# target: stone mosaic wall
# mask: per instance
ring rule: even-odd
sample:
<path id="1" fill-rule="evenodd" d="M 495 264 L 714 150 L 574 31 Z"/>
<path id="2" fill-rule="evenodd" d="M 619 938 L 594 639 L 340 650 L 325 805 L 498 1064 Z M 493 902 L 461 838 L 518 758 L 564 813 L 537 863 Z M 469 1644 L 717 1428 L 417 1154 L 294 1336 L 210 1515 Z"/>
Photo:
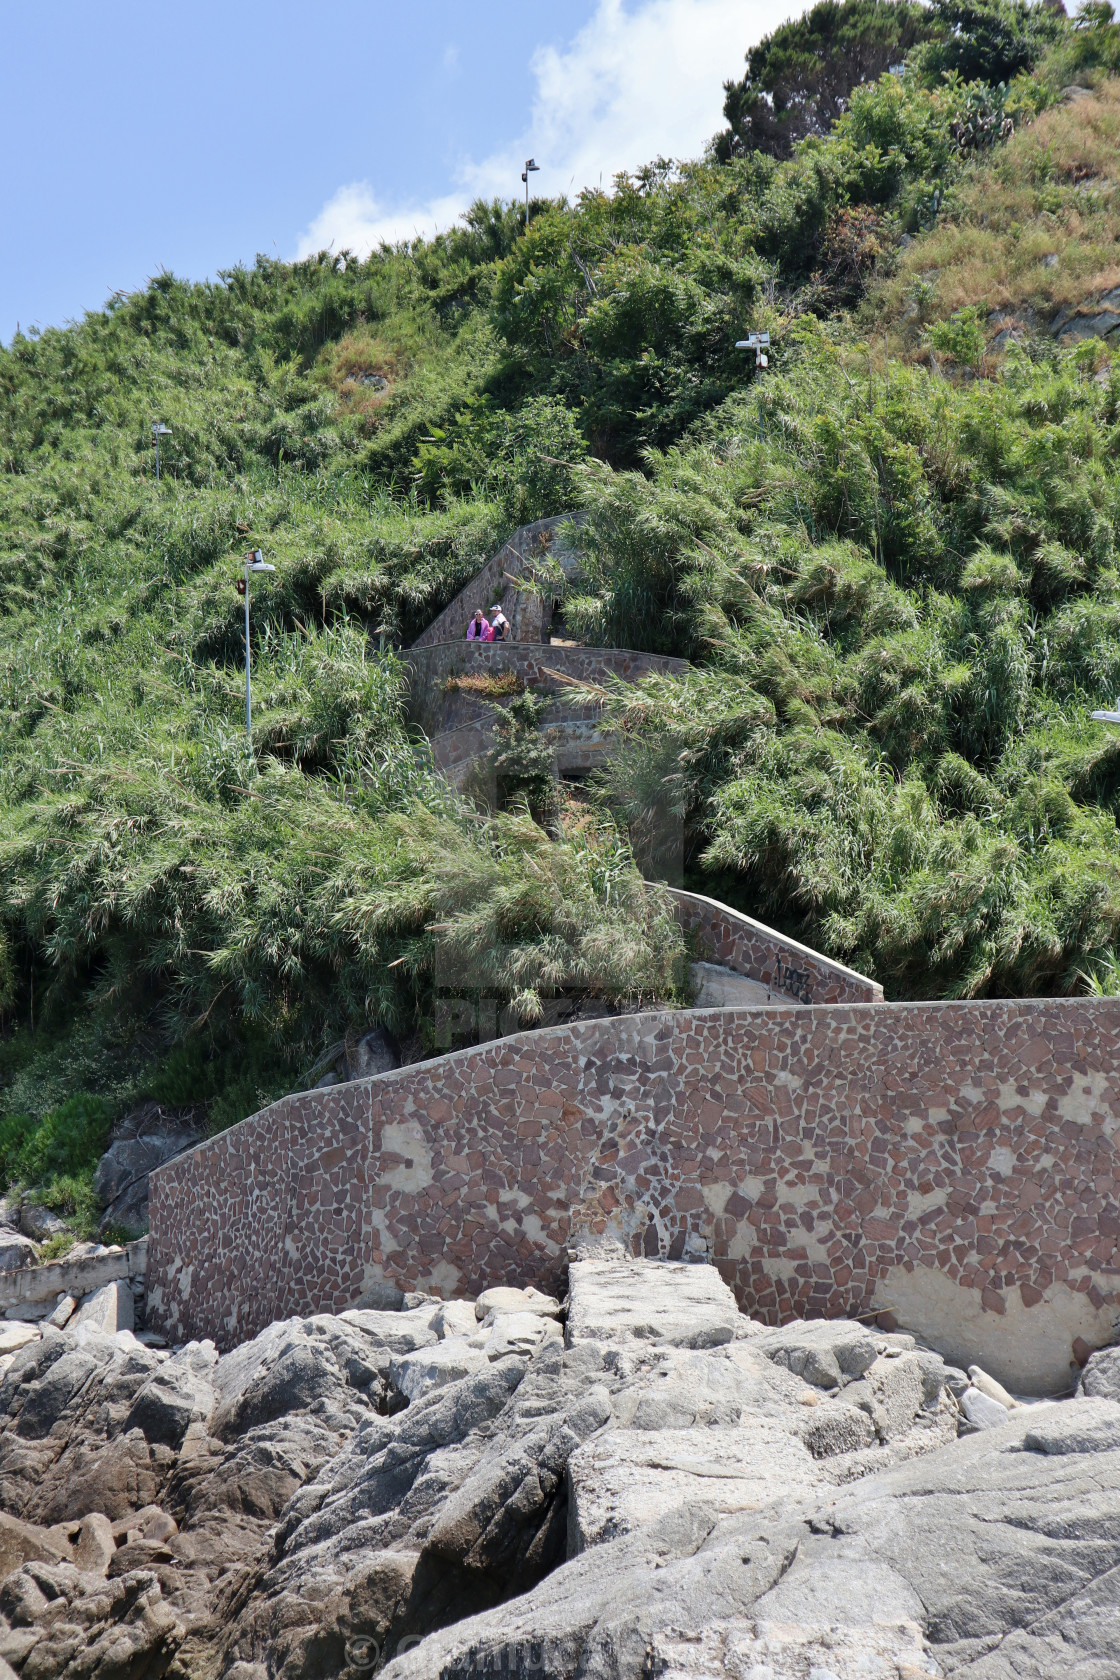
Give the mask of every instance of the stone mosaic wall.
<path id="1" fill-rule="evenodd" d="M 671 888 L 682 926 L 699 934 L 710 961 L 748 975 L 802 1004 L 853 1002 L 883 1002 L 883 987 L 873 981 L 717 901 L 699 895 Z"/>
<path id="2" fill-rule="evenodd" d="M 617 1234 L 636 1254 L 711 1257 L 749 1311 L 774 1323 L 793 1316 L 888 1311 L 930 1334 L 961 1333 L 961 1348 L 1025 1391 L 1051 1391 L 1069 1377 L 1069 1362 L 1105 1340 L 1120 1306 L 1116 1140 L 1120 1125 L 1120 999 L 836 1006 L 626 1016 L 516 1036 L 367 1081 L 289 1098 L 159 1169 L 152 1177 L 148 1321 L 176 1339 L 209 1334 L 226 1347 L 280 1315 L 343 1308 L 378 1278 L 449 1295 L 505 1282 L 560 1288 L 569 1239 L 577 1228 Z"/>

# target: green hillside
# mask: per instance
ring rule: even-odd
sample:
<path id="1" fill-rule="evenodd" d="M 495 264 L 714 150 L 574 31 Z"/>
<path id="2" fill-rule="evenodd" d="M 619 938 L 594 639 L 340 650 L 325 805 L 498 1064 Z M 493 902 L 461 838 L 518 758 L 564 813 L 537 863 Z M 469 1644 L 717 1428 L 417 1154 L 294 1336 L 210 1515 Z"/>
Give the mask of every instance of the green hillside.
<path id="1" fill-rule="evenodd" d="M 913 42 L 905 70 L 856 87 L 841 114 L 751 150 L 758 91 L 728 86 L 733 125 L 699 161 L 652 165 L 574 203 L 537 202 L 527 235 L 513 206 L 476 204 L 459 232 L 356 260 L 345 254 L 236 270 L 205 286 L 166 276 L 75 324 L 0 348 L 0 919 L 0 1171 L 56 1180 L 73 1204 L 109 1121 L 142 1096 L 204 1109 L 216 1128 L 313 1076 L 336 1040 L 383 1023 L 417 1056 L 431 1047 L 434 941 L 450 943 L 529 1025 L 564 975 L 613 997 L 680 999 L 681 940 L 658 897 L 643 892 L 626 837 L 666 796 L 685 825 L 687 879 L 876 976 L 892 997 L 1067 993 L 1116 984 L 1120 927 L 1120 743 L 1087 714 L 1120 691 L 1117 435 L 1120 373 L 1105 338 L 1058 344 L 1045 312 L 1112 283 L 1118 44 L 1107 6 L 1073 19 L 997 0 L 934 6 L 920 29 L 884 27 L 889 0 L 848 0 L 837 38 Z M 684 655 L 697 667 L 686 683 L 657 680 L 608 702 L 618 750 L 593 799 L 486 814 L 454 795 L 407 724 L 397 655 L 517 525 L 578 507 L 589 511 L 565 619 L 585 640 Z M 244 736 L 239 555 L 259 543 L 276 572 L 253 582 L 254 721 L 251 753 Z M 760 327 L 775 340 L 765 375 L 734 344 Z M 783 99 L 812 53 L 782 36 Z M 997 344 L 997 310 L 1014 305 L 1034 313 Z M 172 426 L 155 483 L 151 421 Z"/>

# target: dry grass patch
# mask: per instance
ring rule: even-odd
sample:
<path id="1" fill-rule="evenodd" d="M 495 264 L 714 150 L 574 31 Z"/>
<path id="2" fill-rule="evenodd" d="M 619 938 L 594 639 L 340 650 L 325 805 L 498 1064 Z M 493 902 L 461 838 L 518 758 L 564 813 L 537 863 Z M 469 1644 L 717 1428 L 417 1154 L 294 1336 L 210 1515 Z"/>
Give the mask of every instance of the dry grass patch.
<path id="1" fill-rule="evenodd" d="M 341 411 L 348 414 L 373 416 L 385 404 L 396 385 L 410 374 L 414 365 L 416 347 L 392 340 L 360 326 L 326 348 L 319 362 L 319 377 L 337 393 Z"/>
<path id="2" fill-rule="evenodd" d="M 971 305 L 985 311 L 1030 311 L 1044 327 L 1063 306 L 1080 304 L 1120 283 L 1120 79 L 1111 78 L 1090 95 L 1052 108 L 1019 132 L 997 153 L 972 167 L 952 196 L 944 220 L 901 253 L 896 272 L 871 299 L 871 311 L 878 320 L 895 323 L 896 348 L 913 351 L 925 325 Z"/>
<path id="3" fill-rule="evenodd" d="M 449 677 L 444 684 L 445 692 L 461 692 L 474 694 L 486 699 L 495 699 L 509 696 L 520 691 L 522 686 L 520 679 L 514 672 L 506 672 L 491 675 L 482 673 Z"/>

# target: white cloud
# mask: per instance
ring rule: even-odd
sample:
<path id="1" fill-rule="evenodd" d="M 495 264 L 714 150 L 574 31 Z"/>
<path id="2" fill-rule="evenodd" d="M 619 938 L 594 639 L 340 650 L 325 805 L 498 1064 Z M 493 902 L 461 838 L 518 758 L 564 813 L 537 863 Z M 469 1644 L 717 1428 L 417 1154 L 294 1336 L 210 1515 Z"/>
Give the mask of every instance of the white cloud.
<path id="1" fill-rule="evenodd" d="M 660 156 L 694 157 L 722 124 L 723 81 L 739 73 L 746 48 L 797 10 L 788 0 L 640 0 L 630 9 L 620 0 L 600 0 L 596 13 L 565 49 L 541 48 L 531 61 L 536 87 L 530 123 L 522 134 L 478 164 L 465 158 L 455 172 L 455 189 L 427 203 L 394 208 L 382 204 L 367 181 L 340 187 L 298 241 L 300 256 L 330 246 L 366 253 L 381 240 L 393 241 L 450 226 L 475 196 L 515 196 L 525 158 L 532 155 L 542 168 L 533 185 L 541 194 L 577 193 L 585 186 L 609 185 L 615 174 Z"/>
<path id="2" fill-rule="evenodd" d="M 458 191 L 424 205 L 412 205 L 393 212 L 379 203 L 367 182 L 354 182 L 340 188 L 326 204 L 298 241 L 298 256 L 303 257 L 323 249 L 348 250 L 364 256 L 383 241 L 391 244 L 420 235 L 429 236 L 452 225 L 465 207 L 465 194 Z"/>

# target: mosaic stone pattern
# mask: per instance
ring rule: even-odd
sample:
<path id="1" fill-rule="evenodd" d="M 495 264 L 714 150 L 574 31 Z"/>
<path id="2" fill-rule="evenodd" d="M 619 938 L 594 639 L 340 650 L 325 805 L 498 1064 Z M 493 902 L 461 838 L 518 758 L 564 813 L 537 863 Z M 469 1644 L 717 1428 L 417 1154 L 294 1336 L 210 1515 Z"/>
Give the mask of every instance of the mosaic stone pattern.
<path id="1" fill-rule="evenodd" d="M 877 983 L 717 901 L 677 889 L 670 889 L 677 903 L 680 923 L 687 930 L 699 932 L 710 961 L 750 976 L 802 1004 L 883 1001 L 883 988 Z"/>
<path id="2" fill-rule="evenodd" d="M 1033 1308 L 1056 1281 L 1101 1307 L 1120 1308 L 1116 1140 L 1120 1125 L 1120 999 L 1080 999 L 699 1011 L 624 1017 L 518 1035 L 367 1081 L 288 1098 L 152 1174 L 148 1322 L 177 1340 L 210 1334 L 226 1348 L 280 1315 L 342 1309 L 379 1277 L 449 1295 L 506 1282 L 560 1288 L 570 1241 L 580 1230 L 617 1234 L 639 1255 L 710 1255 L 749 1312 L 767 1320 L 866 1312 L 882 1278 L 927 1267 L 979 1298 L 988 1313 Z"/>

